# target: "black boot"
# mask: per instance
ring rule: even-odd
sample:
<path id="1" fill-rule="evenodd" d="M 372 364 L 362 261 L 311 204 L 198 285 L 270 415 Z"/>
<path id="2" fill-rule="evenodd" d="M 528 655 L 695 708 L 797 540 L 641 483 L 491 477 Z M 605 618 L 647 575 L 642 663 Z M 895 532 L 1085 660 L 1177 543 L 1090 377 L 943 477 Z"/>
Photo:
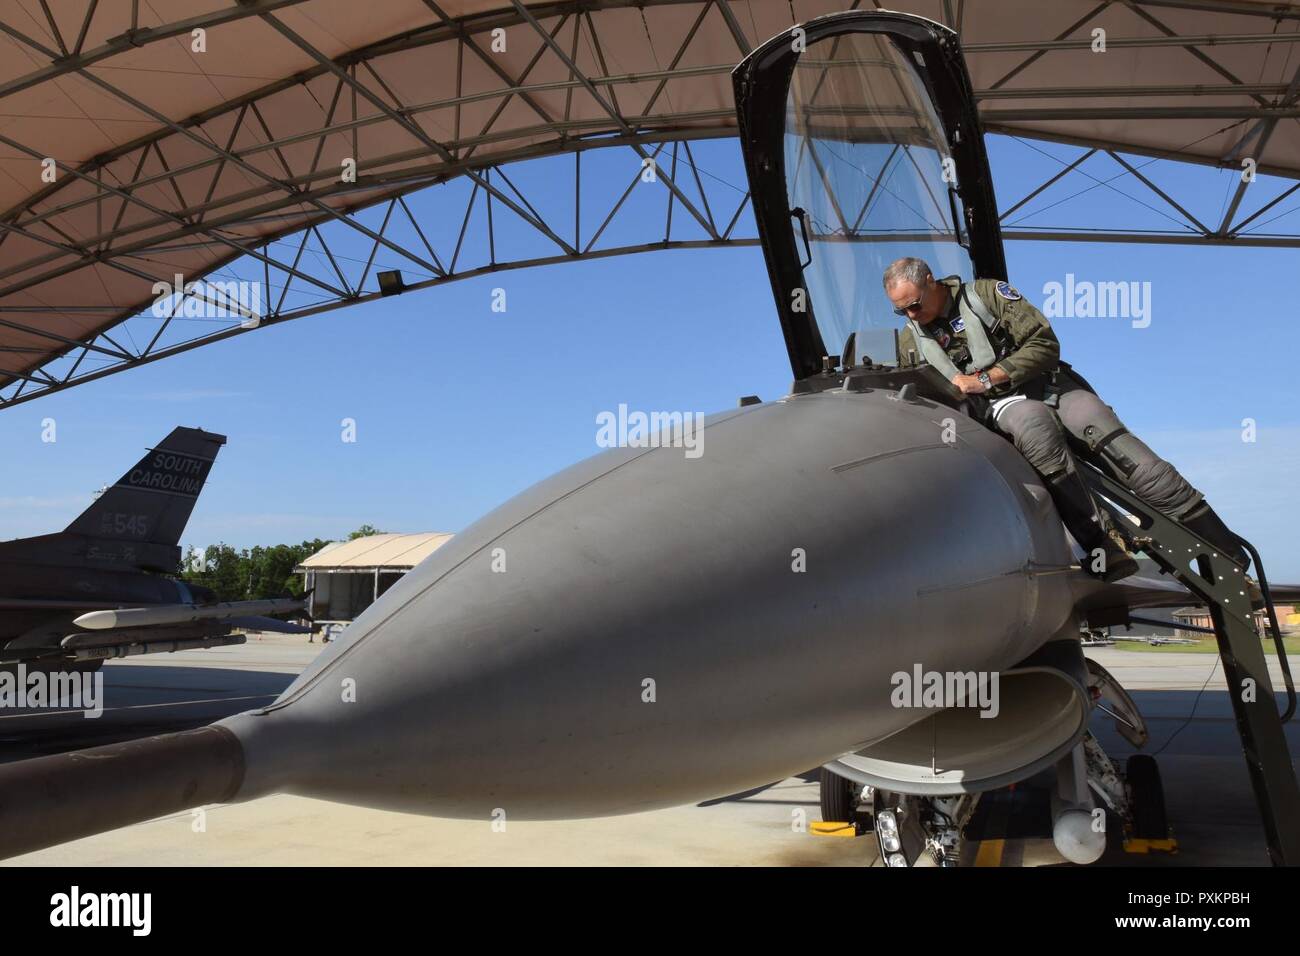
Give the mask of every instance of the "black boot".
<path id="1" fill-rule="evenodd" d="M 1088 489 L 1077 472 L 1069 471 L 1048 482 L 1048 488 L 1063 522 L 1085 552 L 1081 563 L 1084 571 L 1107 582 L 1117 581 L 1136 573 L 1139 569 L 1137 562 L 1128 552 L 1122 537 L 1113 527 L 1106 512 L 1096 506 Z M 1096 562 L 1097 550 L 1101 551 L 1100 562 Z"/>
<path id="2" fill-rule="evenodd" d="M 1190 513 L 1181 519 L 1181 523 L 1218 550 L 1244 570 L 1250 563 L 1249 555 L 1241 545 L 1238 538 L 1224 523 L 1208 503 L 1203 500 L 1194 507 Z"/>

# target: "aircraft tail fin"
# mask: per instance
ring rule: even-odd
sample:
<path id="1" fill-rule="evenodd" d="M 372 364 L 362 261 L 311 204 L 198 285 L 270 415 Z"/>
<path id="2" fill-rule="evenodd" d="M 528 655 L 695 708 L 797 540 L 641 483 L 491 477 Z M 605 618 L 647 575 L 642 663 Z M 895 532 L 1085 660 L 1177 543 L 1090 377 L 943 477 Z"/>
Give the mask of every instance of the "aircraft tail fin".
<path id="1" fill-rule="evenodd" d="M 214 461 L 227 437 L 193 428 L 177 427 L 157 446 L 153 448 L 66 528 L 66 532 L 94 538 L 173 547 L 177 546 Z"/>

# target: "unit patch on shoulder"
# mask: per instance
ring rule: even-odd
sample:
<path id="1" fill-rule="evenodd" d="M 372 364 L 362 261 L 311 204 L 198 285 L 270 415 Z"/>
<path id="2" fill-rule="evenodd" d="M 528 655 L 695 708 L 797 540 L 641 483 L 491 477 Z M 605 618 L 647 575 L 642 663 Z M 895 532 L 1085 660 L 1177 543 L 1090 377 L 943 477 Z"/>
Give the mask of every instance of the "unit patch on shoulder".
<path id="1" fill-rule="evenodd" d="M 996 289 L 997 294 L 1009 301 L 1014 301 L 1022 299 L 1021 294 L 1011 287 L 1007 281 L 997 282 Z"/>

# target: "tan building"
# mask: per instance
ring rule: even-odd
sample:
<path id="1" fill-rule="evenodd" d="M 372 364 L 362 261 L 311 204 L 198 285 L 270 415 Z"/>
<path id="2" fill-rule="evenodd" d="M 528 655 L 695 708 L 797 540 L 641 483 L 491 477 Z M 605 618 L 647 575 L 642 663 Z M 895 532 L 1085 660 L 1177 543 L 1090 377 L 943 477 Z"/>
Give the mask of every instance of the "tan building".
<path id="1" fill-rule="evenodd" d="M 304 585 L 311 593 L 309 611 L 318 622 L 349 622 L 354 619 L 406 573 L 453 537 L 451 533 L 384 533 L 331 543 L 304 561 L 294 570 L 304 574 Z"/>
<path id="2" fill-rule="evenodd" d="M 1212 635 L 1186 629 L 1186 627 L 1212 628 L 1212 622 L 1208 610 L 1203 607 L 1183 607 L 1173 612 L 1172 616 L 1177 623 L 1184 626 L 1175 629 L 1175 637 L 1196 639 L 1207 638 L 1212 639 Z M 1277 604 L 1275 608 L 1281 630 L 1284 635 L 1291 633 L 1300 621 L 1300 615 L 1296 615 L 1296 606 Z M 1266 610 L 1260 609 L 1255 612 L 1254 617 L 1256 631 L 1263 636 L 1271 636 L 1272 629 L 1269 623 Z"/>

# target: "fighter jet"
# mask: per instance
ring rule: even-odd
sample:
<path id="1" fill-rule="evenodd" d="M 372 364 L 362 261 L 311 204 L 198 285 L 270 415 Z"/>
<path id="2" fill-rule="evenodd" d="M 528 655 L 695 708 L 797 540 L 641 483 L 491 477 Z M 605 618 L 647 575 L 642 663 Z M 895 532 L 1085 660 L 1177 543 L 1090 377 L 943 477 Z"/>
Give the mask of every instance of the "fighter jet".
<path id="1" fill-rule="evenodd" d="M 936 23 L 903 14 L 864 12 L 817 19 L 771 39 L 740 64 L 733 78 L 754 210 L 796 382 L 788 395 L 707 417 L 697 455 L 664 440 L 608 450 L 539 483 L 458 534 L 371 605 L 274 703 L 204 728 L 0 767 L 0 854 L 10 855 L 195 806 L 288 793 L 433 816 L 512 821 L 631 814 L 738 793 L 823 765 L 823 810 L 829 820 L 872 830 L 891 867 L 958 860 L 963 828 L 981 794 L 1044 773 L 1053 781 L 1053 839 L 1066 860 L 1093 862 L 1106 846 L 1105 820 L 1130 828 L 1149 821 L 1158 780 L 1148 759 L 1117 768 L 1088 731 L 1093 707 L 1105 706 L 1135 747 L 1147 739 L 1140 713 L 1121 686 L 1080 651 L 1082 630 L 1125 621 L 1138 608 L 1209 601 L 1230 679 L 1255 681 L 1257 698 L 1233 700 L 1274 861 L 1300 860 L 1297 792 L 1241 567 L 1096 475 L 1097 484 L 1161 573 L 1108 584 L 1087 573 L 1041 481 L 1011 444 L 962 412 L 961 398 L 933 368 L 899 363 L 880 271 L 904 250 L 964 276 L 1005 275 L 992 186 L 968 78 L 955 34 Z"/>
<path id="2" fill-rule="evenodd" d="M 0 542 L 0 666 L 23 664 L 27 669 L 84 670 L 97 668 L 107 658 L 243 643 L 235 628 L 305 631 L 268 615 L 300 611 L 304 602 L 292 599 L 219 603 L 214 592 L 174 577 L 181 565 L 181 550 L 178 543 L 226 436 L 178 426 L 61 532 Z"/>

